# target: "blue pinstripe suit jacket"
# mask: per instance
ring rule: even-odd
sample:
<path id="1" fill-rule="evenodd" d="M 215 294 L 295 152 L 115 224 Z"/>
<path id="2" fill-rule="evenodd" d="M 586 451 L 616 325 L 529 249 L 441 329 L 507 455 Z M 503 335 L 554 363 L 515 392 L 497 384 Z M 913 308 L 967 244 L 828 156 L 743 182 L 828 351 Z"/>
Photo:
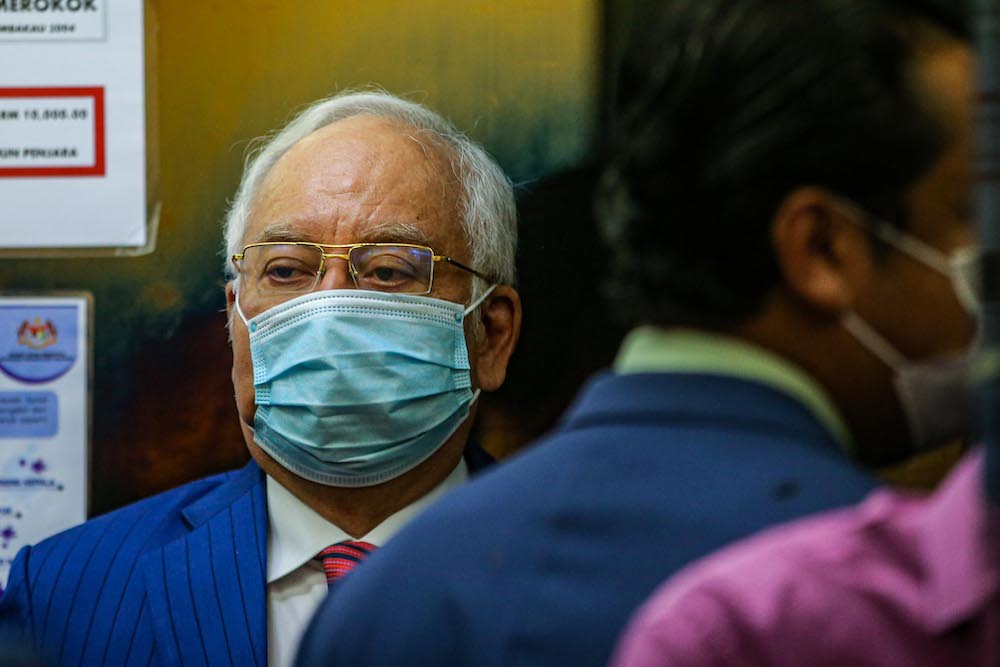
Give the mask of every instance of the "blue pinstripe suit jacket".
<path id="1" fill-rule="evenodd" d="M 239 470 L 199 480 L 86 522 L 18 553 L 0 607 L 0 632 L 14 631 L 55 665 L 210 665 L 263 666 L 267 664 L 266 565 L 267 512 L 264 474 L 253 461 Z M 475 474 L 493 463 L 493 458 L 474 442 L 468 442 L 464 456 L 470 472 Z"/>
<path id="2" fill-rule="evenodd" d="M 92 520 L 23 550 L 16 557 L 0 608 L 0 625 L 19 629 L 55 665 L 266 665 L 266 507 L 263 472 L 252 462 L 240 470 L 199 480 Z"/>

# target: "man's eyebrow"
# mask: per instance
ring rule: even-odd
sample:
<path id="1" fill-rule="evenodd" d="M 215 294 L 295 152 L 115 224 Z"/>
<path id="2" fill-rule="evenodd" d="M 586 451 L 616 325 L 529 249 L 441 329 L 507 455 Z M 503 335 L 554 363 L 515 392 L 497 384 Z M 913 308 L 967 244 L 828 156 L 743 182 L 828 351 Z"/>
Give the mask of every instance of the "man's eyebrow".
<path id="1" fill-rule="evenodd" d="M 426 232 L 411 223 L 385 223 L 372 226 L 364 231 L 356 238 L 350 239 L 350 243 L 403 243 L 430 246 L 430 238 Z M 253 243 L 286 241 L 290 242 L 300 242 L 321 243 L 317 239 L 309 237 L 296 230 L 290 224 L 278 223 L 263 229 L 254 239 Z"/>
<path id="2" fill-rule="evenodd" d="M 430 246 L 431 242 L 430 237 L 420 228 L 410 223 L 385 223 L 373 226 L 365 230 L 356 241 L 360 243 L 390 243 L 394 242 Z"/>
<path id="3" fill-rule="evenodd" d="M 287 224 L 279 223 L 267 227 L 258 234 L 253 242 L 255 243 L 280 241 L 299 242 L 307 242 L 311 240 Z"/>

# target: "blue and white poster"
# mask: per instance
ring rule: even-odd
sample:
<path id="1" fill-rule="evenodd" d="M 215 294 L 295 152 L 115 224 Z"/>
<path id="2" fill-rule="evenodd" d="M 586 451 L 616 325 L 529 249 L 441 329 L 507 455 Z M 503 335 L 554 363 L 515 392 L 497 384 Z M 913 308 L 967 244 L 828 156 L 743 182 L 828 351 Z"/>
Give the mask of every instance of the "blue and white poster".
<path id="1" fill-rule="evenodd" d="M 0 296 L 0 586 L 5 586 L 14 556 L 22 546 L 34 543 L 86 520 L 88 477 L 89 406 L 88 402 L 90 298 L 86 295 L 63 296 Z"/>

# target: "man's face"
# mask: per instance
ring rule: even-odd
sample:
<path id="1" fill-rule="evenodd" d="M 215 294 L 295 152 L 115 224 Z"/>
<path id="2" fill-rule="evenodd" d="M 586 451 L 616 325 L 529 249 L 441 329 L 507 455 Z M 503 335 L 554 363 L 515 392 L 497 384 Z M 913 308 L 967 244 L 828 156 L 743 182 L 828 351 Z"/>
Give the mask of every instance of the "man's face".
<path id="1" fill-rule="evenodd" d="M 364 115 L 333 123 L 302 139 L 279 160 L 266 177 L 256 199 L 243 243 L 289 240 L 335 245 L 363 242 L 400 242 L 421 244 L 468 265 L 471 261 L 458 213 L 458 183 L 440 149 L 432 141 L 398 125 Z M 243 423 L 252 427 L 256 408 L 248 333 L 242 320 L 233 313 L 230 289 L 230 304 L 234 361 L 232 374 L 238 410 Z M 464 304 L 471 294 L 471 274 L 439 261 L 436 266 L 431 296 Z M 346 261 L 331 258 L 317 290 L 353 288 Z M 252 453 L 258 455 L 246 428 L 244 431 Z M 470 358 L 475 363 L 474 345 L 470 339 Z M 243 311 L 248 319 L 258 313 Z"/>
<path id="2" fill-rule="evenodd" d="M 927 96 L 951 132 L 951 143 L 939 160 L 909 192 L 906 201 L 908 208 L 907 233 L 948 255 L 975 244 L 973 192 L 973 151 L 974 129 L 973 56 L 967 48 L 957 47 L 928 56 L 921 68 Z M 974 323 L 961 305 L 948 278 L 903 253 L 890 250 L 866 289 L 859 296 L 856 308 L 858 313 L 909 359 L 916 361 L 927 360 L 959 352 L 967 348 L 974 336 Z"/>

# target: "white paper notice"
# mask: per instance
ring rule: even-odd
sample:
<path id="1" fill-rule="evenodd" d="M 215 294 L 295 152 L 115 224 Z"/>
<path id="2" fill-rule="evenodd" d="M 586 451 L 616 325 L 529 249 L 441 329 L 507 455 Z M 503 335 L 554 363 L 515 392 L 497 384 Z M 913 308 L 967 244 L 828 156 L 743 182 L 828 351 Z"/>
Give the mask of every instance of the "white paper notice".
<path id="1" fill-rule="evenodd" d="M 84 521 L 86 517 L 88 478 L 88 299 L 82 297 L 0 297 L 0 587 L 5 586 L 13 559 L 19 549 Z"/>
<path id="2" fill-rule="evenodd" d="M 0 75 L 0 248 L 38 248 L 143 247 L 147 244 L 143 0 L 0 0 L 0 61 L 8 64 Z"/>

